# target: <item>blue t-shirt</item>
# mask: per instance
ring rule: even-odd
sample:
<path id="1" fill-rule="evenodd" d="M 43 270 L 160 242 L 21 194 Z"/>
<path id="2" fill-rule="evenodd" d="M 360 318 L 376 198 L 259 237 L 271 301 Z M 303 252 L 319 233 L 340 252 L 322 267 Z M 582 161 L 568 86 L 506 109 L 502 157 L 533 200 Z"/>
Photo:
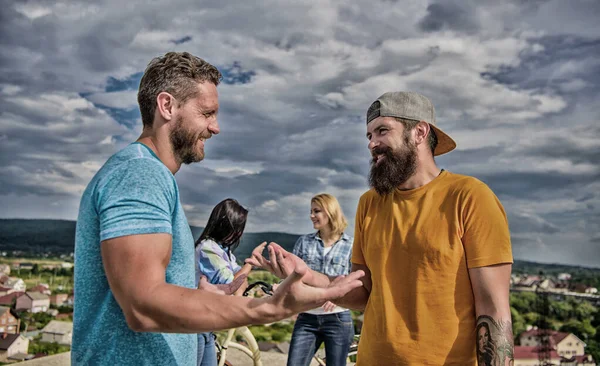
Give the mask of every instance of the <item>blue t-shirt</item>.
<path id="1" fill-rule="evenodd" d="M 133 143 L 110 158 L 93 178 L 84 192 L 80 205 L 75 238 L 74 309 L 72 350 L 72 365 L 196 365 L 197 350 L 197 336 L 193 334 L 143 333 L 133 331 L 128 327 L 124 315 L 109 286 L 103 266 L 101 254 L 101 241 L 127 235 L 157 233 L 168 233 L 172 235 L 172 253 L 166 272 L 166 283 L 195 289 L 195 262 L 194 240 L 179 199 L 179 191 L 173 175 L 151 150 L 141 143 Z"/>

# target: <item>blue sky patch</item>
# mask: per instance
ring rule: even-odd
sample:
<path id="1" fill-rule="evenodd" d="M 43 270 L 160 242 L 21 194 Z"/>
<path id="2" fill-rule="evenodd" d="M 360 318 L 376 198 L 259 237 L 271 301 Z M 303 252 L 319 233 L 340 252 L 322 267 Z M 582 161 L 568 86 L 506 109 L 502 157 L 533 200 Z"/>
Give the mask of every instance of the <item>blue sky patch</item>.
<path id="1" fill-rule="evenodd" d="M 231 66 L 225 66 L 219 69 L 223 76 L 223 83 L 232 85 L 235 84 L 246 84 L 251 82 L 252 77 L 256 75 L 255 71 L 249 70 L 244 70 L 241 65 L 240 61 L 234 61 Z"/>
<path id="2" fill-rule="evenodd" d="M 188 42 L 192 40 L 192 37 L 190 36 L 185 36 L 179 39 L 172 40 L 169 42 L 175 43 L 173 44 L 179 45 Z"/>
<path id="3" fill-rule="evenodd" d="M 114 119 L 120 124 L 125 126 L 130 129 L 133 129 L 138 123 L 138 121 L 141 121 L 141 115 L 138 107 L 127 109 L 113 108 L 101 105 L 95 104 L 97 108 L 104 110 Z"/>
<path id="4" fill-rule="evenodd" d="M 107 82 L 105 89 L 105 92 L 113 92 L 127 90 L 137 90 L 139 86 L 140 81 L 143 75 L 143 72 L 139 72 L 129 76 L 124 79 L 117 79 L 113 77 L 108 77 Z"/>

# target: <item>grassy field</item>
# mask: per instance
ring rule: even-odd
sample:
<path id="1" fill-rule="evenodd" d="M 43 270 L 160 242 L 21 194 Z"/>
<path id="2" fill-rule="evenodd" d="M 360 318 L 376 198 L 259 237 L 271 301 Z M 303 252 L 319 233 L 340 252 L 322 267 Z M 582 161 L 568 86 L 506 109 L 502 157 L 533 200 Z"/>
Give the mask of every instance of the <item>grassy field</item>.
<path id="1" fill-rule="evenodd" d="M 16 276 L 23 279 L 28 289 L 35 286 L 39 284 L 48 284 L 52 293 L 68 293 L 72 290 L 73 286 L 73 280 L 72 276 L 64 276 L 49 274 L 51 273 L 41 272 L 40 274 L 36 275 L 29 274 L 24 276 Z"/>
<path id="2" fill-rule="evenodd" d="M 30 263 L 34 264 L 36 263 L 41 266 L 42 265 L 59 265 L 65 262 L 69 262 L 69 260 L 57 258 L 27 258 L 9 257 L 11 258 L 4 257 L 0 257 L 0 264 L 9 264 L 12 266 L 13 263 Z"/>
<path id="3" fill-rule="evenodd" d="M 60 259 L 40 259 L 18 258 L 0 258 L 0 264 L 8 264 L 12 267 L 10 276 L 21 278 L 25 283 L 28 289 L 40 284 L 45 284 L 49 285 L 52 292 L 67 293 L 71 291 L 73 287 L 73 269 L 59 268 L 60 264 L 67 261 Z M 12 269 L 13 263 L 29 263 L 37 265 L 35 270 L 23 269 Z M 43 266 L 57 266 L 57 268 L 51 269 L 44 269 Z"/>

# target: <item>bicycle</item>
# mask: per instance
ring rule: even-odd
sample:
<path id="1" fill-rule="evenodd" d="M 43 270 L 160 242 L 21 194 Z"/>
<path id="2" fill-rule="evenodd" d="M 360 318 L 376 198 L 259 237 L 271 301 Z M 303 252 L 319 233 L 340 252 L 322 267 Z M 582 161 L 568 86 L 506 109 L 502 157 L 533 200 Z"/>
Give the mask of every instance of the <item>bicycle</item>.
<path id="1" fill-rule="evenodd" d="M 256 340 L 247 326 L 240 327 L 228 330 L 224 340 L 219 341 L 215 334 L 215 343 L 217 350 L 217 354 L 218 366 L 234 366 L 226 360 L 227 352 L 229 348 L 237 349 L 250 358 L 255 366 L 262 366 L 261 353 Z M 272 295 L 273 291 L 272 286 L 262 281 L 257 281 L 247 287 L 242 296 L 248 296 L 251 290 L 258 287 L 267 295 Z M 236 334 L 242 337 L 246 345 L 234 341 L 234 337 Z"/>

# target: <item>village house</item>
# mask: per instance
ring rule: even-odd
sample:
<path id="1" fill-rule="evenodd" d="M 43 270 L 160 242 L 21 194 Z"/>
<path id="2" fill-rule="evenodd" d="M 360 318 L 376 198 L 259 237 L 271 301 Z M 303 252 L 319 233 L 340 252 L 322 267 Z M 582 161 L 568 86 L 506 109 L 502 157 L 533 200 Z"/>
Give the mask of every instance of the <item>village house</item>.
<path id="1" fill-rule="evenodd" d="M 11 309 L 8 307 L 0 306 L 0 334 L 4 333 L 15 334 L 19 333 L 20 321 L 16 316 L 11 313 Z"/>
<path id="2" fill-rule="evenodd" d="M 17 298 L 26 292 L 12 292 L 8 294 L 3 296 L 0 296 L 0 306 L 4 306 L 11 307 L 15 304 Z"/>
<path id="3" fill-rule="evenodd" d="M 517 289 L 531 291 L 535 291 L 540 281 L 540 277 L 538 276 L 522 275 L 518 280 L 513 283 L 513 287 Z"/>
<path id="4" fill-rule="evenodd" d="M 541 279 L 537 286 L 539 288 L 546 290 L 554 289 L 556 286 L 556 282 L 553 280 L 549 278 L 546 278 L 542 280 Z"/>
<path id="5" fill-rule="evenodd" d="M 68 299 L 69 294 L 56 293 L 51 295 L 50 296 L 50 303 L 54 305 L 59 306 L 65 305 Z"/>
<path id="6" fill-rule="evenodd" d="M 73 323 L 70 322 L 51 320 L 46 327 L 44 327 L 40 334 L 42 335 L 41 341 L 49 343 L 57 343 L 63 345 L 71 345 L 73 328 Z"/>
<path id="7" fill-rule="evenodd" d="M 24 262 L 20 263 L 16 263 L 12 265 L 17 269 L 22 270 L 32 270 L 34 265 L 33 263 L 27 262 Z"/>
<path id="8" fill-rule="evenodd" d="M 28 291 L 31 292 L 38 292 L 49 296 L 51 295 L 51 291 L 49 285 L 47 284 L 42 284 L 44 283 L 40 284 L 39 284 L 34 287 L 29 289 Z"/>
<path id="9" fill-rule="evenodd" d="M 4 287 L 0 285 L 0 296 L 4 296 L 14 292 L 17 292 L 12 288 L 8 287 Z"/>
<path id="10" fill-rule="evenodd" d="M 22 359 L 22 355 L 26 355 L 28 351 L 29 343 L 28 339 L 19 334 L 12 334 L 2 333 L 0 336 L 0 362 L 5 362 L 10 361 L 12 357 L 18 356 L 17 359 Z"/>
<path id="11" fill-rule="evenodd" d="M 571 278 L 571 274 L 567 273 L 561 273 L 556 277 L 561 281 L 569 281 Z"/>
<path id="12" fill-rule="evenodd" d="M 570 283 L 567 281 L 557 281 L 554 290 L 554 292 L 558 292 L 563 293 L 568 292 L 570 287 Z"/>
<path id="13" fill-rule="evenodd" d="M 9 264 L 0 264 L 0 274 L 10 275 L 10 270 L 11 272 L 10 266 Z"/>
<path id="14" fill-rule="evenodd" d="M 17 298 L 15 309 L 18 310 L 26 310 L 32 313 L 45 312 L 49 309 L 50 305 L 50 300 L 48 296 L 44 294 L 37 292 L 27 292 Z"/>
<path id="15" fill-rule="evenodd" d="M 514 346 L 514 366 L 539 366 L 539 348 L 536 346 Z M 562 357 L 554 350 L 550 352 L 550 359 L 549 361 L 551 365 L 560 365 Z"/>
<path id="16" fill-rule="evenodd" d="M 574 292 L 590 294 L 597 294 L 598 292 L 597 288 L 592 287 L 584 284 L 579 283 L 575 284 L 571 284 L 571 290 Z"/>
<path id="17" fill-rule="evenodd" d="M 0 286 L 13 289 L 15 291 L 24 291 L 26 290 L 26 286 L 25 282 L 21 279 L 16 277 L 10 277 L 6 275 L 0 275 Z"/>
<path id="18" fill-rule="evenodd" d="M 574 334 L 551 330 L 546 332 L 548 332 L 549 338 L 549 345 L 552 350 L 552 354 L 560 358 L 560 364 L 564 366 L 569 365 L 577 366 L 581 364 L 590 365 L 595 365 L 595 362 L 590 355 L 585 355 L 585 350 L 586 344 Z M 515 365 L 534 365 L 528 362 L 536 353 L 536 359 L 539 352 L 541 331 L 537 328 L 534 328 L 522 333 L 519 338 L 521 346 L 515 346 Z M 517 359 L 517 353 L 521 356 Z"/>

